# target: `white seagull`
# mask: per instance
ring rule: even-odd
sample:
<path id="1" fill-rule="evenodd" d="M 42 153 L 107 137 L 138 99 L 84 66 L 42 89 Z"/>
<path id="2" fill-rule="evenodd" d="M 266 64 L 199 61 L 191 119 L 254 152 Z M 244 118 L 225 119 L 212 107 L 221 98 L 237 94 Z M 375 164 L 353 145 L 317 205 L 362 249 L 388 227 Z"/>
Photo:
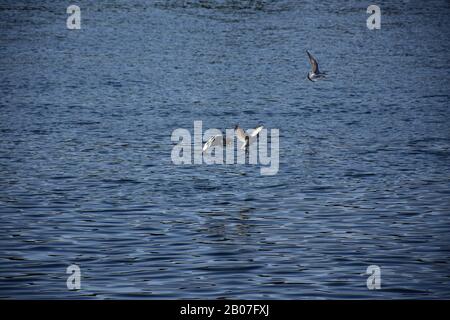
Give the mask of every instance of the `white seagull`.
<path id="1" fill-rule="evenodd" d="M 232 142 L 233 141 L 228 138 L 224 137 L 221 135 L 215 135 L 211 137 L 210 137 L 204 145 L 203 144 L 202 152 L 206 152 L 209 148 L 221 145 L 224 146 L 230 145 Z"/>
<path id="2" fill-rule="evenodd" d="M 308 50 L 306 50 L 306 52 L 308 55 L 309 59 L 312 69 L 308 74 L 307 77 L 310 81 L 314 82 L 320 79 L 325 77 L 326 74 L 319 71 L 318 61 L 316 60 Z"/>
<path id="3" fill-rule="evenodd" d="M 250 134 L 246 134 L 244 130 L 237 125 L 235 127 L 235 132 L 237 137 L 243 144 L 241 148 L 246 150 L 246 152 L 248 152 L 248 148 L 251 143 L 255 139 L 251 139 L 256 137 L 263 128 L 263 126 L 261 125 L 253 129 L 253 130 Z"/>

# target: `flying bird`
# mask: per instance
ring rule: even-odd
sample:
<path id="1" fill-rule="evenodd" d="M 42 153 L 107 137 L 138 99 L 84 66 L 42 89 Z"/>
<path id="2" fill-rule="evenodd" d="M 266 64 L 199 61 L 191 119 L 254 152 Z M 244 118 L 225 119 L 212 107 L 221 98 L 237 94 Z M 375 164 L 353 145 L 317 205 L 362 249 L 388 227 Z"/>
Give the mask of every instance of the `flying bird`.
<path id="1" fill-rule="evenodd" d="M 326 74 L 319 71 L 318 61 L 316 60 L 308 50 L 306 50 L 307 55 L 308 54 L 310 65 L 311 63 L 312 70 L 308 73 L 307 77 L 310 81 L 314 82 L 320 79 L 325 77 Z"/>
<path id="2" fill-rule="evenodd" d="M 249 134 L 245 133 L 245 131 L 237 124 L 235 127 L 235 132 L 237 137 L 243 144 L 241 148 L 246 150 L 246 152 L 248 152 L 248 148 L 251 143 L 252 143 L 254 139 L 260 132 L 263 128 L 263 126 L 261 125 L 253 129 L 253 131 Z"/>

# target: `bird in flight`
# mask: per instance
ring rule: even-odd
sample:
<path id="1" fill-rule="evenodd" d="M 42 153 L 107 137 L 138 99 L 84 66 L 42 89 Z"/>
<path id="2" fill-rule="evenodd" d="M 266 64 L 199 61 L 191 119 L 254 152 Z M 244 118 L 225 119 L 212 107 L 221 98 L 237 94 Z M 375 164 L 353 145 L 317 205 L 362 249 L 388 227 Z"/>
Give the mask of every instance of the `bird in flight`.
<path id="1" fill-rule="evenodd" d="M 308 55 L 309 59 L 312 69 L 308 74 L 307 77 L 310 81 L 314 82 L 325 77 L 326 74 L 319 71 L 319 69 L 318 62 L 308 50 L 306 50 L 306 52 Z"/>
<path id="2" fill-rule="evenodd" d="M 250 134 L 248 134 L 237 124 L 235 127 L 235 132 L 238 139 L 242 142 L 243 142 L 241 149 L 245 149 L 246 152 L 248 152 L 248 148 L 250 144 L 254 141 L 254 139 L 259 133 L 263 128 L 263 126 L 261 125 L 254 128 Z"/>

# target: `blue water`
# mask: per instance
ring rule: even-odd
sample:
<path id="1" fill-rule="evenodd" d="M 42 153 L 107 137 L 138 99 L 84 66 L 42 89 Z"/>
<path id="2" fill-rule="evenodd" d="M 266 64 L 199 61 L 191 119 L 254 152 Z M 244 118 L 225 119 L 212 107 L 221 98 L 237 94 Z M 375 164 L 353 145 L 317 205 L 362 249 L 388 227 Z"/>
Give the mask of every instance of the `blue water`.
<path id="1" fill-rule="evenodd" d="M 450 34 L 448 1 L 379 1 L 382 15 L 381 29 L 372 31 L 366 27 L 368 2 L 260 1 L 248 6 L 248 1 L 132 1 L 75 1 L 81 8 L 81 30 L 66 29 L 68 3 L 1 1 L 0 10 L 0 298 L 49 299 L 170 298 L 311 299 L 450 298 Z M 259 165 L 173 165 L 171 131 L 182 127 L 192 131 L 195 120 L 203 120 L 203 128 L 232 128 L 237 122 L 247 129 L 261 123 L 268 129 L 280 129 L 280 167 L 277 175 L 261 176 Z M 328 78 L 315 84 L 305 79 L 310 67 L 305 52 L 308 48 L 317 57 Z M 73 263 L 81 268 L 81 290 L 68 291 L 66 268 Z M 368 265 L 381 267 L 381 290 L 367 290 Z"/>

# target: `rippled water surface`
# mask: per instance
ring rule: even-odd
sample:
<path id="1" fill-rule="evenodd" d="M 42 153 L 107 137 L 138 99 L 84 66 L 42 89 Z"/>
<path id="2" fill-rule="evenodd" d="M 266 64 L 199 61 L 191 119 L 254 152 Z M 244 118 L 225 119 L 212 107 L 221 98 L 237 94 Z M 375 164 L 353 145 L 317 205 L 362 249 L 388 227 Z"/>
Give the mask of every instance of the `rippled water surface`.
<path id="1" fill-rule="evenodd" d="M 0 15 L 0 298 L 171 298 L 314 299 L 332 298 L 450 298 L 450 80 L 449 1 L 381 1 L 382 30 L 367 30 L 366 2 L 270 1 L 133 1 L 76 1 L 81 8 L 81 30 L 66 29 L 66 3 L 1 1 Z M 259 165 L 173 165 L 171 131 L 182 127 L 192 131 L 195 120 L 203 120 L 203 128 L 232 128 L 237 122 L 247 129 L 260 123 L 280 130 L 280 169 L 276 176 L 262 176 Z M 305 77 L 310 68 L 305 52 L 308 48 L 317 56 L 329 79 L 311 84 Z M 66 268 L 73 263 L 81 267 L 81 291 L 68 291 Z M 381 267 L 382 290 L 368 290 L 366 270 L 370 264 Z"/>

